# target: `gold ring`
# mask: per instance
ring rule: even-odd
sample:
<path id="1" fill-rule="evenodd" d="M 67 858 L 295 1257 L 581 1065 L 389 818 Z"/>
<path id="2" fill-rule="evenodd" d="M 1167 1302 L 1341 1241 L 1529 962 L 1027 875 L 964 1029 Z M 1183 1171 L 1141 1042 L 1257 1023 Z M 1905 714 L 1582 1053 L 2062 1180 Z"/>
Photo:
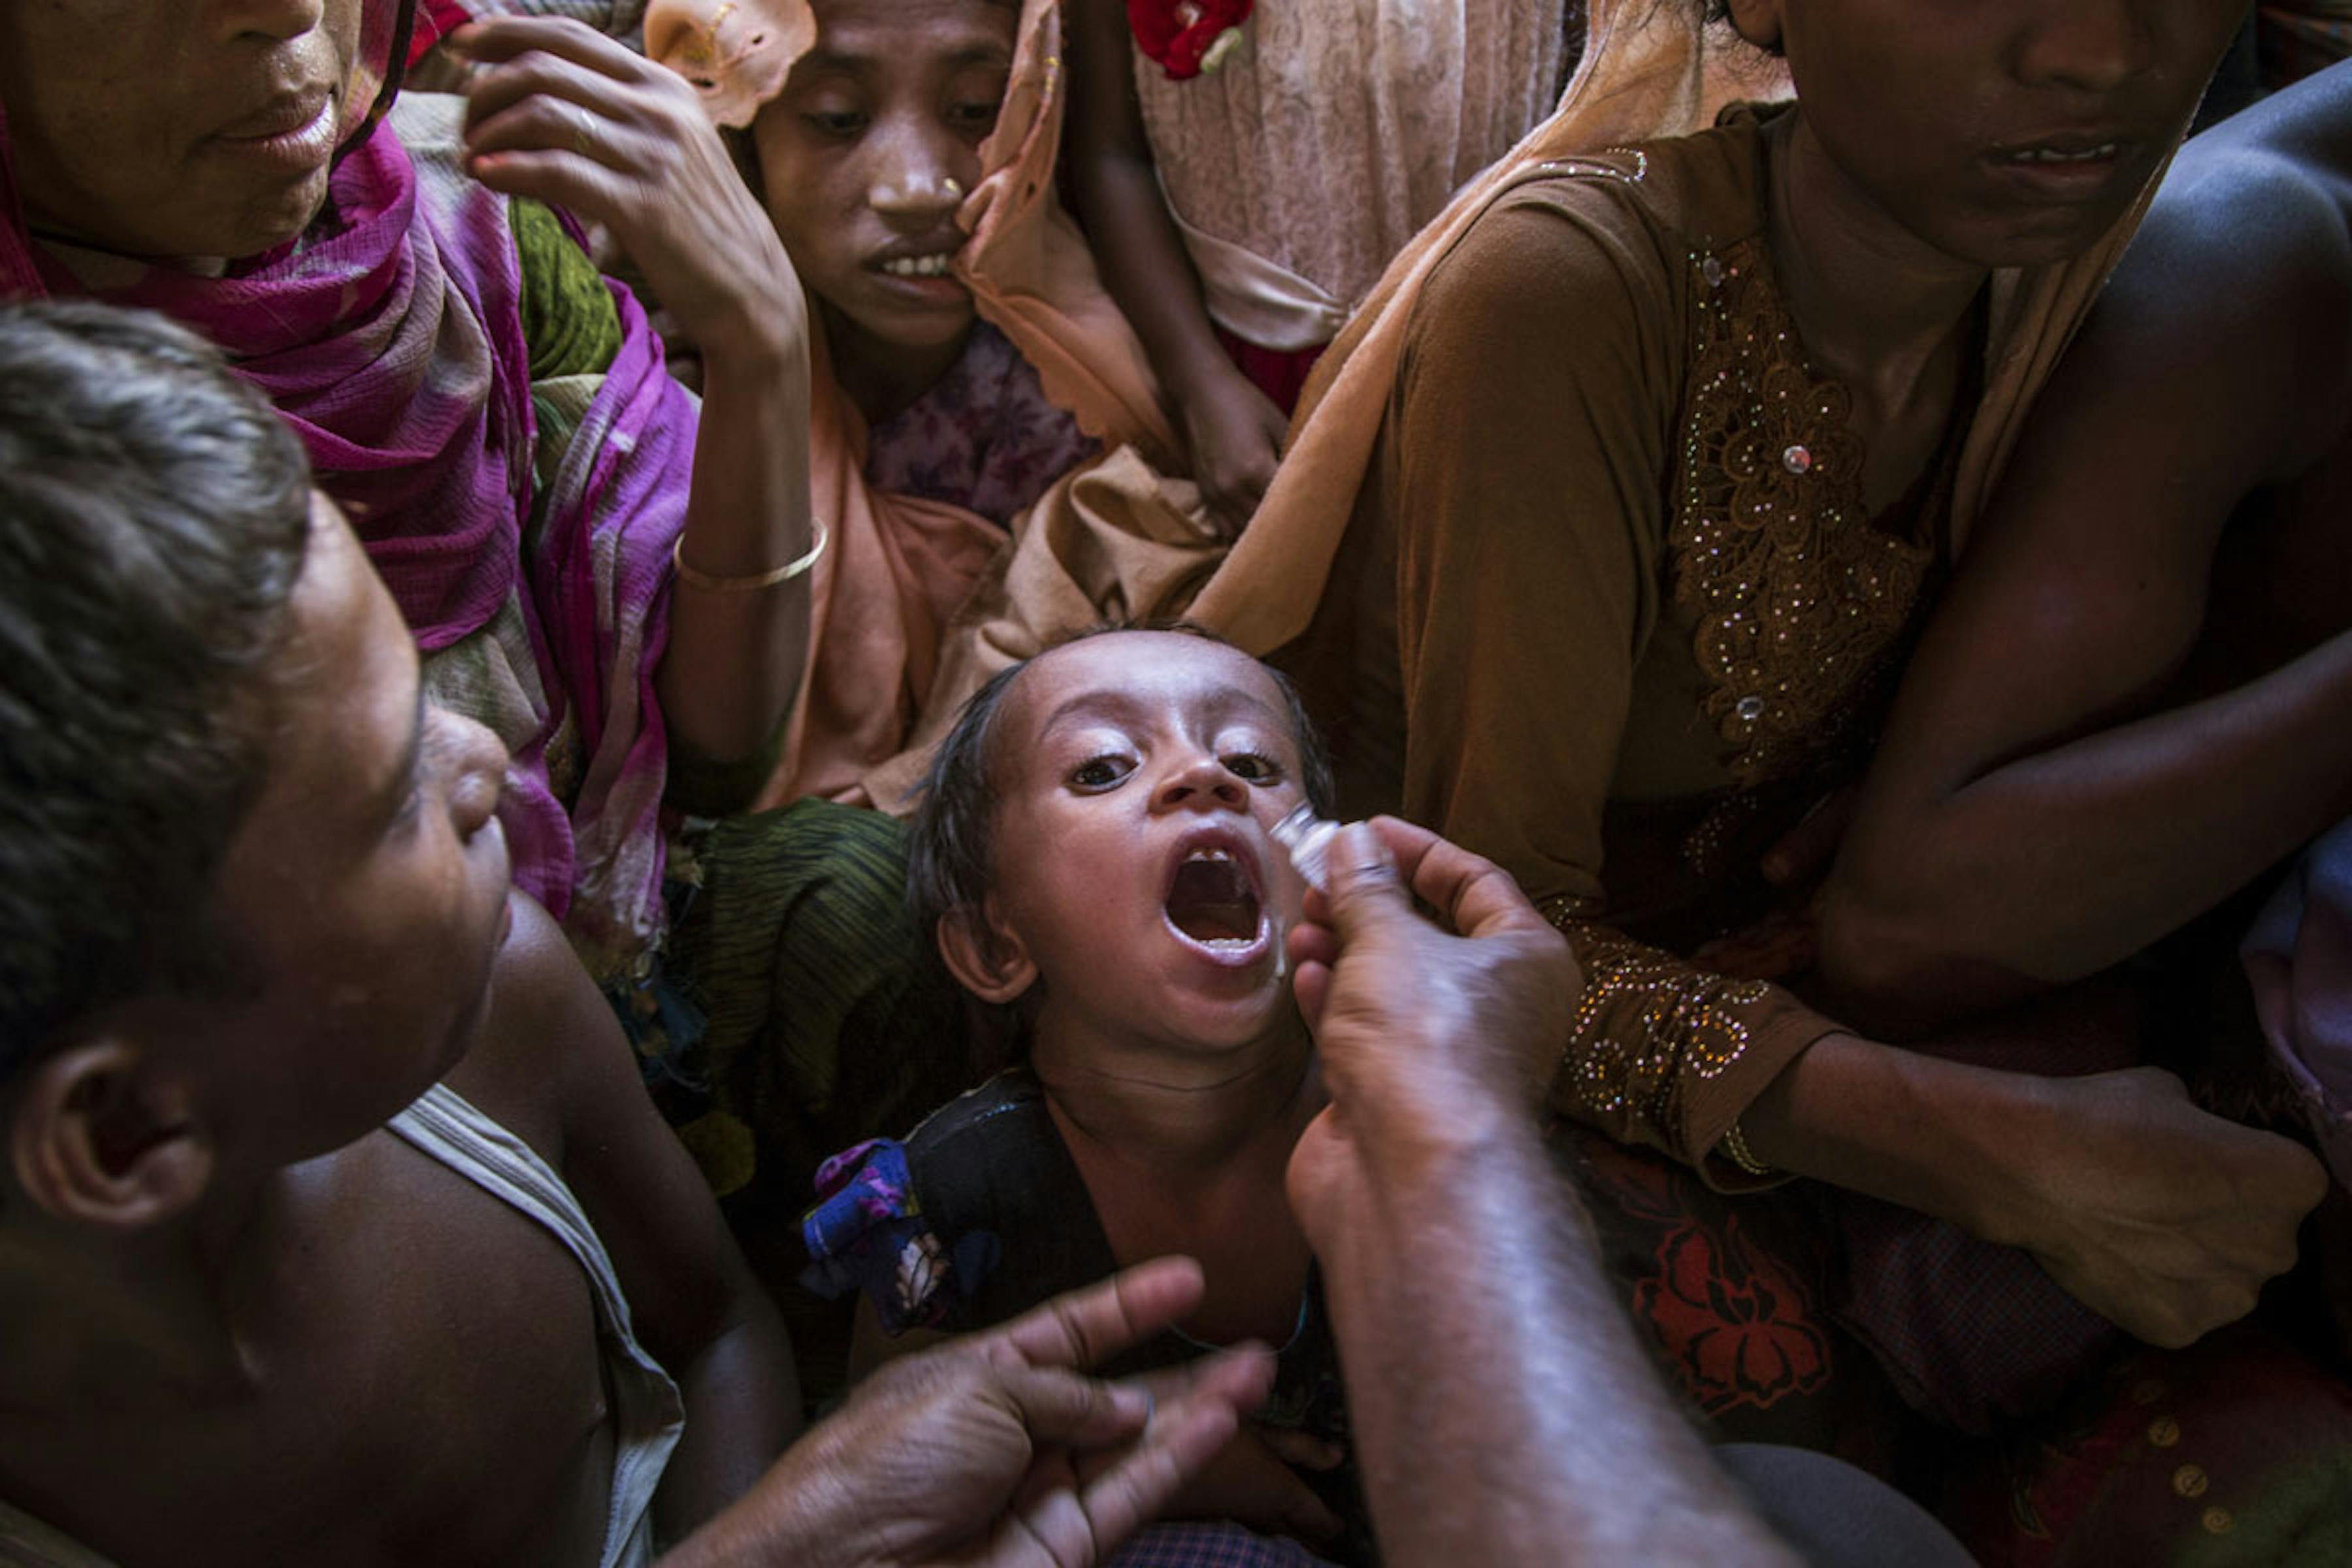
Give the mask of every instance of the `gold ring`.
<path id="1" fill-rule="evenodd" d="M 594 132 L 594 116 L 583 107 L 575 107 L 575 123 L 572 141 L 573 152 L 584 158 L 593 158 L 596 144 Z"/>

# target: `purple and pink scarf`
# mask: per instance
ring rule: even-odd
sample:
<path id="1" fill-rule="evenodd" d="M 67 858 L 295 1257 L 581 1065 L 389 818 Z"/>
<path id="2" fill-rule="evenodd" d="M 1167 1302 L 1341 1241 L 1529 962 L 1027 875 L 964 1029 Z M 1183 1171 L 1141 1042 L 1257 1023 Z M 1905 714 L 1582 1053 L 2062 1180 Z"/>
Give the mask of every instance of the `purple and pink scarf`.
<path id="1" fill-rule="evenodd" d="M 453 158 L 414 157 L 388 121 L 363 132 L 333 170 L 328 212 L 301 244 L 215 279 L 157 268 L 110 299 L 163 311 L 213 340 L 304 440 L 321 488 L 339 502 L 427 655 L 479 632 L 516 600 L 545 698 L 528 713 L 475 714 L 517 742 L 501 811 L 519 885 L 550 907 L 600 971 L 640 953 L 659 931 L 665 742 L 653 675 L 666 643 L 670 550 L 684 522 L 698 411 L 665 370 L 660 345 L 629 291 L 610 280 L 624 343 L 547 485 L 538 532 L 525 543 L 533 511 L 536 428 L 519 306 L 520 281 L 507 200 L 464 177 Z M 0 107 L 0 298 L 83 292 L 72 274 L 32 243 L 10 161 L 5 107 Z M 546 752 L 567 723 L 583 761 L 569 800 L 558 797 Z"/>

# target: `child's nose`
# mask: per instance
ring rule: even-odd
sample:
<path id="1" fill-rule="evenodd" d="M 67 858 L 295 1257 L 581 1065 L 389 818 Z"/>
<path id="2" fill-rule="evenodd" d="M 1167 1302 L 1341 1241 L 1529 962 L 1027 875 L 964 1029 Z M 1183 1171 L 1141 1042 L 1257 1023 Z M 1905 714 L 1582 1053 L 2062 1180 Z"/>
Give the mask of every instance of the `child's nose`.
<path id="1" fill-rule="evenodd" d="M 1156 804 L 1162 809 L 1247 809 L 1247 785 L 1215 757 L 1204 754 L 1190 757 L 1162 780 L 1156 794 Z"/>

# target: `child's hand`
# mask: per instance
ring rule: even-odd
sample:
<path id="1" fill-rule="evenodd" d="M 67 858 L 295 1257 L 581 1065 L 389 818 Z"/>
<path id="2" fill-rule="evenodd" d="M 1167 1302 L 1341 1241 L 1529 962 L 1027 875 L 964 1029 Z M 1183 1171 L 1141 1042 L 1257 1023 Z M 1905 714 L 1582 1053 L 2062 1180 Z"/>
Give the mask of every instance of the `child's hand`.
<path id="1" fill-rule="evenodd" d="M 1299 1468 L 1319 1471 L 1334 1469 L 1345 1458 L 1330 1446 L 1298 1432 L 1244 1426 L 1178 1495 L 1167 1510 L 1169 1517 L 1231 1521 L 1261 1533 L 1288 1535 L 1309 1542 L 1331 1540 L 1342 1531 L 1343 1523 L 1297 1474 Z"/>
<path id="2" fill-rule="evenodd" d="M 1223 528 L 1226 538 L 1237 536 L 1255 513 L 1276 470 L 1289 422 L 1278 408 L 1238 370 L 1222 364 L 1213 384 L 1198 393 L 1180 399 L 1185 437 L 1192 458 L 1192 474 L 1211 518 Z"/>

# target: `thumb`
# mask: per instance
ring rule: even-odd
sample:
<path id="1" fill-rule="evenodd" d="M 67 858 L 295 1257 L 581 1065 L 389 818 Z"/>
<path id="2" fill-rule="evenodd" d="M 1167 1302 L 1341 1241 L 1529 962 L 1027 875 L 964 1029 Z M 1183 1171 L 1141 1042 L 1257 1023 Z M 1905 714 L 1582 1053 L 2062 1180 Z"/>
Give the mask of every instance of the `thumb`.
<path id="1" fill-rule="evenodd" d="M 1342 947 L 1394 919 L 1412 919 L 1412 906 L 1394 858 L 1370 825 L 1360 822 L 1342 826 L 1327 847 L 1325 896 L 1332 927 L 1339 933 Z"/>

